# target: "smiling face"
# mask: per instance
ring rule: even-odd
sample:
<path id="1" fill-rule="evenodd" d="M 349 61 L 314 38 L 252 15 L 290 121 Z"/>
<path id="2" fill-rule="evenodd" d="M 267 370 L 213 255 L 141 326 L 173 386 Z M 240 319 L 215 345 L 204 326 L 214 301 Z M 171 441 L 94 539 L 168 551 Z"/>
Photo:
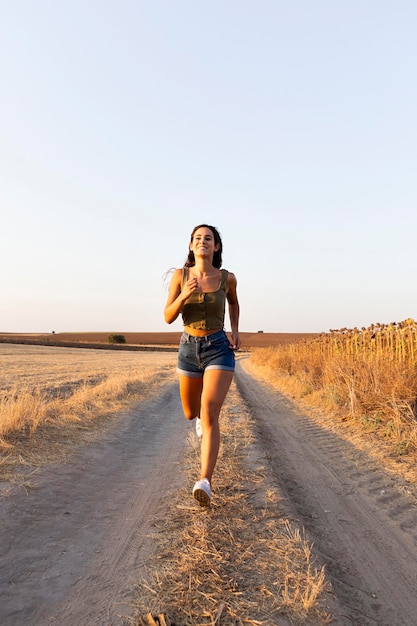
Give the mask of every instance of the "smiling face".
<path id="1" fill-rule="evenodd" d="M 194 233 L 190 245 L 190 251 L 193 252 L 195 257 L 208 257 L 212 260 L 214 253 L 220 249 L 220 245 L 218 242 L 216 245 L 214 235 L 211 229 L 205 226 L 198 228 Z"/>
<path id="2" fill-rule="evenodd" d="M 222 265 L 222 242 L 220 233 L 216 227 L 204 223 L 195 227 L 191 234 L 188 257 L 185 263 L 185 267 L 191 267 L 195 265 L 196 261 L 196 256 L 202 258 L 206 257 L 212 264 L 215 268 L 220 269 Z"/>

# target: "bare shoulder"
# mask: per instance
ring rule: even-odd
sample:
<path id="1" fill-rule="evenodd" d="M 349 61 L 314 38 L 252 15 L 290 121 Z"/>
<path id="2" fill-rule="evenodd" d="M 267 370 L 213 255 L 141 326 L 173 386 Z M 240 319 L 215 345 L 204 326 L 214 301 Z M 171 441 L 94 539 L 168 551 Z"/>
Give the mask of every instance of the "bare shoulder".
<path id="1" fill-rule="evenodd" d="M 171 276 L 169 281 L 170 289 L 175 289 L 181 285 L 182 279 L 182 272 L 183 272 L 182 268 L 172 268 L 170 271 Z"/>
<path id="2" fill-rule="evenodd" d="M 174 268 L 172 271 L 171 281 L 174 282 L 180 282 L 182 279 L 183 268 Z"/>
<path id="3" fill-rule="evenodd" d="M 235 274 L 229 271 L 228 270 L 227 282 L 227 286 L 229 287 L 236 286 L 237 282 L 237 280 Z"/>
<path id="4" fill-rule="evenodd" d="M 227 298 L 229 302 L 229 304 L 237 302 L 237 280 L 235 275 L 231 272 L 229 272 L 227 277 L 226 286 L 226 290 Z"/>
<path id="5" fill-rule="evenodd" d="M 229 305 L 238 305 L 237 286 L 237 280 L 235 275 L 229 271 L 226 284 L 226 295 Z"/>

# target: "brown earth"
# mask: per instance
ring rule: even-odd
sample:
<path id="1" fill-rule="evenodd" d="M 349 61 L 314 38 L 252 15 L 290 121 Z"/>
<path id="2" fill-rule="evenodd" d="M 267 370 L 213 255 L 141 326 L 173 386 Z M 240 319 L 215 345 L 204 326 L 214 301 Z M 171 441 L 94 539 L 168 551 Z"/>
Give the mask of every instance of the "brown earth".
<path id="1" fill-rule="evenodd" d="M 171 378 L 132 410 L 119 415 L 99 440 L 83 446 L 66 461 L 39 469 L 23 492 L 16 490 L 0 502 L 0 623 L 4 626 L 106 626 L 133 623 L 130 611 L 134 586 L 157 559 L 150 534 L 153 524 L 163 519 L 166 501 L 184 484 L 181 466 L 190 426 L 182 416 L 174 370 Z M 416 623 L 417 607 L 417 494 L 414 488 L 395 479 L 363 452 L 317 423 L 270 387 L 253 377 L 249 359 L 242 357 L 238 360 L 234 411 L 250 410 L 254 421 L 254 442 L 248 450 L 248 472 L 252 471 L 254 455 L 264 463 L 267 484 L 279 491 L 284 512 L 306 529 L 320 562 L 324 563 L 333 589 L 333 616 L 336 625 L 379 626 L 409 626 Z M 310 626 L 321 626 L 306 620 Z"/>
<path id="2" fill-rule="evenodd" d="M 181 332 L 117 332 L 125 337 L 126 344 L 118 345 L 108 344 L 108 338 L 111 332 L 87 332 L 69 333 L 71 332 L 36 334 L 0 333 L 0 343 L 25 343 L 42 345 L 73 346 L 79 345 L 83 347 L 105 347 L 109 349 L 143 349 L 147 347 L 171 347 L 176 349 L 180 340 Z M 242 343 L 242 350 L 247 350 L 252 348 L 267 347 L 291 343 L 317 335 L 312 333 L 279 333 L 244 332 L 240 333 Z"/>

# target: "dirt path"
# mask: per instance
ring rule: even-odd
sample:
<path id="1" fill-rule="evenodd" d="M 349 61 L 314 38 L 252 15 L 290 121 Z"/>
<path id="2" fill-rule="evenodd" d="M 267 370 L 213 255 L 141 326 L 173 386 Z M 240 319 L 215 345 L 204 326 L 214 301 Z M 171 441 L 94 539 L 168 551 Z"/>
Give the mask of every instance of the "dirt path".
<path id="1" fill-rule="evenodd" d="M 289 514 L 306 529 L 324 563 L 340 607 L 336 624 L 353 624 L 363 626 L 410 626 L 417 623 L 417 499 L 366 455 L 334 434 L 325 430 L 303 415 L 287 400 L 261 383 L 255 382 L 248 373 L 245 361 L 240 361 L 237 373 L 238 388 L 251 409 L 255 419 L 258 442 L 265 456 L 271 479 L 284 497 L 283 505 Z"/>
<path id="2" fill-rule="evenodd" d="M 189 426 L 182 416 L 174 374 L 172 381 L 150 399 L 116 419 L 101 441 L 84 446 L 64 464 L 42 469 L 34 477 L 35 489 L 17 492 L 0 502 L 0 625 L 5 626 L 116 626 L 127 623 L 136 584 L 153 563 L 152 540 L 148 538 L 154 521 L 164 517 L 164 500 L 184 483 L 181 468 Z M 263 458 L 269 479 L 282 495 L 284 512 L 305 527 L 331 580 L 337 604 L 335 623 L 339 625 L 378 626 L 396 626 L 417 624 L 417 500 L 364 454 L 302 415 L 286 400 L 248 375 L 246 359 L 240 359 L 236 374 L 237 387 L 256 420 L 255 454 Z"/>
<path id="3" fill-rule="evenodd" d="M 176 381 L 173 375 L 173 381 L 152 399 L 116 419 L 114 426 L 100 442 L 85 446 L 65 464 L 44 468 L 33 478 L 36 488 L 25 493 L 19 492 L 0 502 L 0 625 L 5 626 L 44 626 L 48 625 L 73 626 L 113 625 L 126 623 L 122 617 L 131 614 L 132 593 L 152 558 L 152 542 L 148 537 L 154 518 L 160 516 L 165 497 L 180 485 L 183 475 L 177 468 L 183 456 L 186 437 L 189 427 L 182 417 Z"/>

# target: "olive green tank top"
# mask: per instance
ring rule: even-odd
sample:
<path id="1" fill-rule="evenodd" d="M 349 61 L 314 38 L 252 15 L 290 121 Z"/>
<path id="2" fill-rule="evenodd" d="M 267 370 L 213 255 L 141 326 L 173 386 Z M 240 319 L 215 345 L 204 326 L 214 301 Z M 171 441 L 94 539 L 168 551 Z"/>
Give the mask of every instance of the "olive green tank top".
<path id="1" fill-rule="evenodd" d="M 181 312 L 184 326 L 188 326 L 197 330 L 207 330 L 222 329 L 224 326 L 226 291 L 226 284 L 228 275 L 228 271 L 223 268 L 219 288 L 213 292 L 194 292 L 184 303 Z M 181 287 L 182 290 L 188 278 L 189 268 L 183 268 Z"/>

